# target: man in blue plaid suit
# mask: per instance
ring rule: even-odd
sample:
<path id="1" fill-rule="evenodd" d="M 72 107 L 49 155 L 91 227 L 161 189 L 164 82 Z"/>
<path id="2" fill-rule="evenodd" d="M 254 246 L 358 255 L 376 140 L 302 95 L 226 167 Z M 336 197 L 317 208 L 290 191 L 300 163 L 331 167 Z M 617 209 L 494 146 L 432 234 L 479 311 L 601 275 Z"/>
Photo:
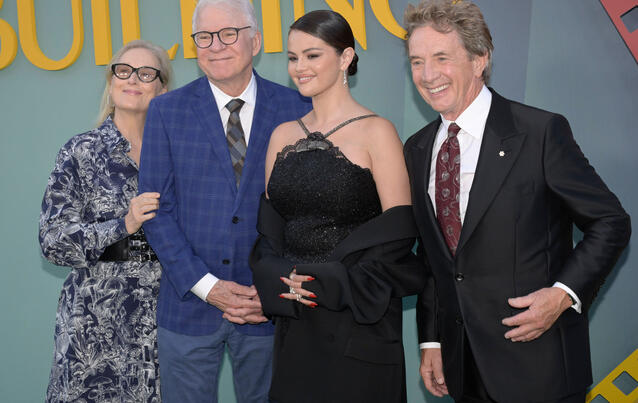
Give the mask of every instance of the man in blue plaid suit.
<path id="1" fill-rule="evenodd" d="M 197 61 L 205 76 L 152 101 L 147 114 L 139 177 L 139 192 L 155 191 L 160 193 L 160 206 L 154 218 L 146 222 L 144 230 L 163 267 L 158 307 L 158 337 L 163 402 L 216 402 L 219 370 L 226 345 L 231 358 L 236 396 L 239 402 L 266 402 L 270 383 L 273 327 L 263 315 L 248 263 L 249 252 L 257 235 L 256 226 L 259 198 L 264 189 L 264 158 L 271 132 L 280 123 L 298 118 L 311 109 L 311 103 L 297 92 L 259 77 L 252 67 L 252 60 L 261 49 L 261 37 L 250 0 L 200 0 L 193 15 L 193 38 L 197 47 Z"/>

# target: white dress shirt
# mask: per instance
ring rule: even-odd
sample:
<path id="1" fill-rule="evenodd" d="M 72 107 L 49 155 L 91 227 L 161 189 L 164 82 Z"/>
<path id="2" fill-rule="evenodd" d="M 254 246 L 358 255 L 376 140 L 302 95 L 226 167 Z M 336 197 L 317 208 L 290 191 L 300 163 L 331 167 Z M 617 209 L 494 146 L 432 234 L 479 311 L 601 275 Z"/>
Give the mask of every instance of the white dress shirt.
<path id="1" fill-rule="evenodd" d="M 461 222 L 463 223 L 467 209 L 470 192 L 475 174 L 485 127 L 491 105 L 492 95 L 485 85 L 474 100 L 459 116 L 455 122 L 447 120 L 441 115 L 442 122 L 436 135 L 432 152 L 428 189 L 428 194 L 433 205 L 436 207 L 435 196 L 436 160 L 440 149 L 447 136 L 449 124 L 455 123 L 461 128 L 457 135 L 460 151 L 460 190 L 459 199 Z M 575 302 L 571 307 L 581 314 L 582 303 L 576 295 L 569 287 L 557 281 L 553 286 L 560 288 L 567 292 Z M 419 348 L 440 348 L 440 342 L 427 342 L 419 344 Z"/>
<path id="2" fill-rule="evenodd" d="M 239 97 L 233 97 L 225 93 L 217 87 L 209 80 L 210 87 L 216 102 L 225 133 L 230 112 L 225 106 L 230 100 L 238 98 L 245 102 L 244 103 L 239 113 L 241 123 L 247 145 L 248 147 L 256 102 L 257 88 L 255 76 L 253 74 L 248 85 Z M 208 273 L 198 281 L 191 289 L 192 292 L 205 302 L 208 294 L 219 279 L 211 273 Z"/>

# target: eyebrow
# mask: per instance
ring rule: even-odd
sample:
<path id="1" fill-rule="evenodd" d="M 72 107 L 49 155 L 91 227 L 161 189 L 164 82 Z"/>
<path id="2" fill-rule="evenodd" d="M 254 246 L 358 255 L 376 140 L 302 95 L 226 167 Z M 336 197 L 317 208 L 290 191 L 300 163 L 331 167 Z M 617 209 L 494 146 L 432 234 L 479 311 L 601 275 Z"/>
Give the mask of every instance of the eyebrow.
<path id="1" fill-rule="evenodd" d="M 319 48 L 310 48 L 303 50 L 302 53 L 307 53 L 313 51 L 323 51 L 323 49 Z M 290 54 L 295 54 L 294 52 L 290 51 L 287 52 Z"/>

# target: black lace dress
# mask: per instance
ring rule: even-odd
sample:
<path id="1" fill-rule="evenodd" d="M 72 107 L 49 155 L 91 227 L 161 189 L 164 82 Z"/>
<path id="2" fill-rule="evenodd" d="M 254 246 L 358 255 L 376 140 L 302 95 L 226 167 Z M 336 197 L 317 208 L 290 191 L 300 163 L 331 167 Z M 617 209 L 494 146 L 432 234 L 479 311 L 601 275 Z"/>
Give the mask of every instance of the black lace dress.
<path id="1" fill-rule="evenodd" d="M 297 120 L 308 136 L 295 144 L 287 146 L 277 156 L 268 186 L 269 202 L 285 220 L 283 227 L 283 257 L 292 264 L 325 262 L 337 245 L 356 228 L 381 214 L 381 205 L 371 171 L 353 163 L 327 139 L 330 134 L 353 121 L 376 115 L 365 115 L 347 121 L 325 134 L 316 132 L 310 133 L 300 120 Z M 353 313 L 347 309 L 338 311 L 327 309 L 321 302 L 326 293 L 340 293 L 333 287 L 326 287 L 330 290 L 318 296 L 318 308 L 310 308 L 295 302 L 296 318 L 281 316 L 275 318 L 276 328 L 272 384 L 269 398 L 278 403 L 299 402 L 394 402 L 405 400 L 402 346 L 396 352 L 397 362 L 380 362 L 373 351 L 354 359 L 348 352 L 353 334 L 359 332 L 362 341 L 374 337 L 375 325 L 358 325 L 353 318 Z M 320 283 L 326 279 L 319 277 L 312 282 Z M 400 316 L 400 298 L 397 309 L 394 313 Z M 392 326 L 400 326 L 400 320 Z"/>
<path id="2" fill-rule="evenodd" d="M 310 133 L 301 120 L 297 120 L 307 135 L 295 144 L 287 146 L 278 154 L 268 185 L 268 193 L 273 206 L 286 219 L 285 238 L 285 256 L 295 262 L 311 263 L 324 261 L 338 243 L 342 240 L 356 227 L 381 213 L 381 207 L 374 180 L 370 170 L 356 165 L 346 158 L 343 153 L 326 138 L 350 122 L 377 115 L 363 115 L 344 122 L 324 135 L 318 132 Z"/>

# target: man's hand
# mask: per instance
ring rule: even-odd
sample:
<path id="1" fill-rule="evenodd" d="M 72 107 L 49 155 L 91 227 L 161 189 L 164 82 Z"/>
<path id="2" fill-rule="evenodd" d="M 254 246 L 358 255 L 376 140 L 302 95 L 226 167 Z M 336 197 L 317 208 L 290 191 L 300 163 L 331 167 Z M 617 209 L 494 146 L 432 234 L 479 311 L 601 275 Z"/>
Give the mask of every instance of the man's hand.
<path id="1" fill-rule="evenodd" d="M 442 360 L 441 352 L 440 348 L 426 348 L 421 350 L 421 356 L 420 373 L 427 390 L 435 396 L 442 397 L 448 394 L 448 391 L 443 373 Z"/>
<path id="2" fill-rule="evenodd" d="M 231 281 L 218 280 L 210 291 L 207 297 L 207 302 L 215 306 L 225 313 L 223 317 L 231 322 L 239 324 L 252 323 L 260 323 L 268 320 L 263 314 L 260 301 L 256 290 L 254 286 L 247 287 Z"/>
<path id="3" fill-rule="evenodd" d="M 502 324 L 515 328 L 505 333 L 505 337 L 514 342 L 521 341 L 531 341 L 541 336 L 546 330 L 550 328 L 562 313 L 573 304 L 568 294 L 560 288 L 556 287 L 549 287 L 540 289 L 525 296 L 508 299 L 508 303 L 513 307 L 518 308 L 528 308 L 528 309 L 514 316 L 503 319 Z"/>

